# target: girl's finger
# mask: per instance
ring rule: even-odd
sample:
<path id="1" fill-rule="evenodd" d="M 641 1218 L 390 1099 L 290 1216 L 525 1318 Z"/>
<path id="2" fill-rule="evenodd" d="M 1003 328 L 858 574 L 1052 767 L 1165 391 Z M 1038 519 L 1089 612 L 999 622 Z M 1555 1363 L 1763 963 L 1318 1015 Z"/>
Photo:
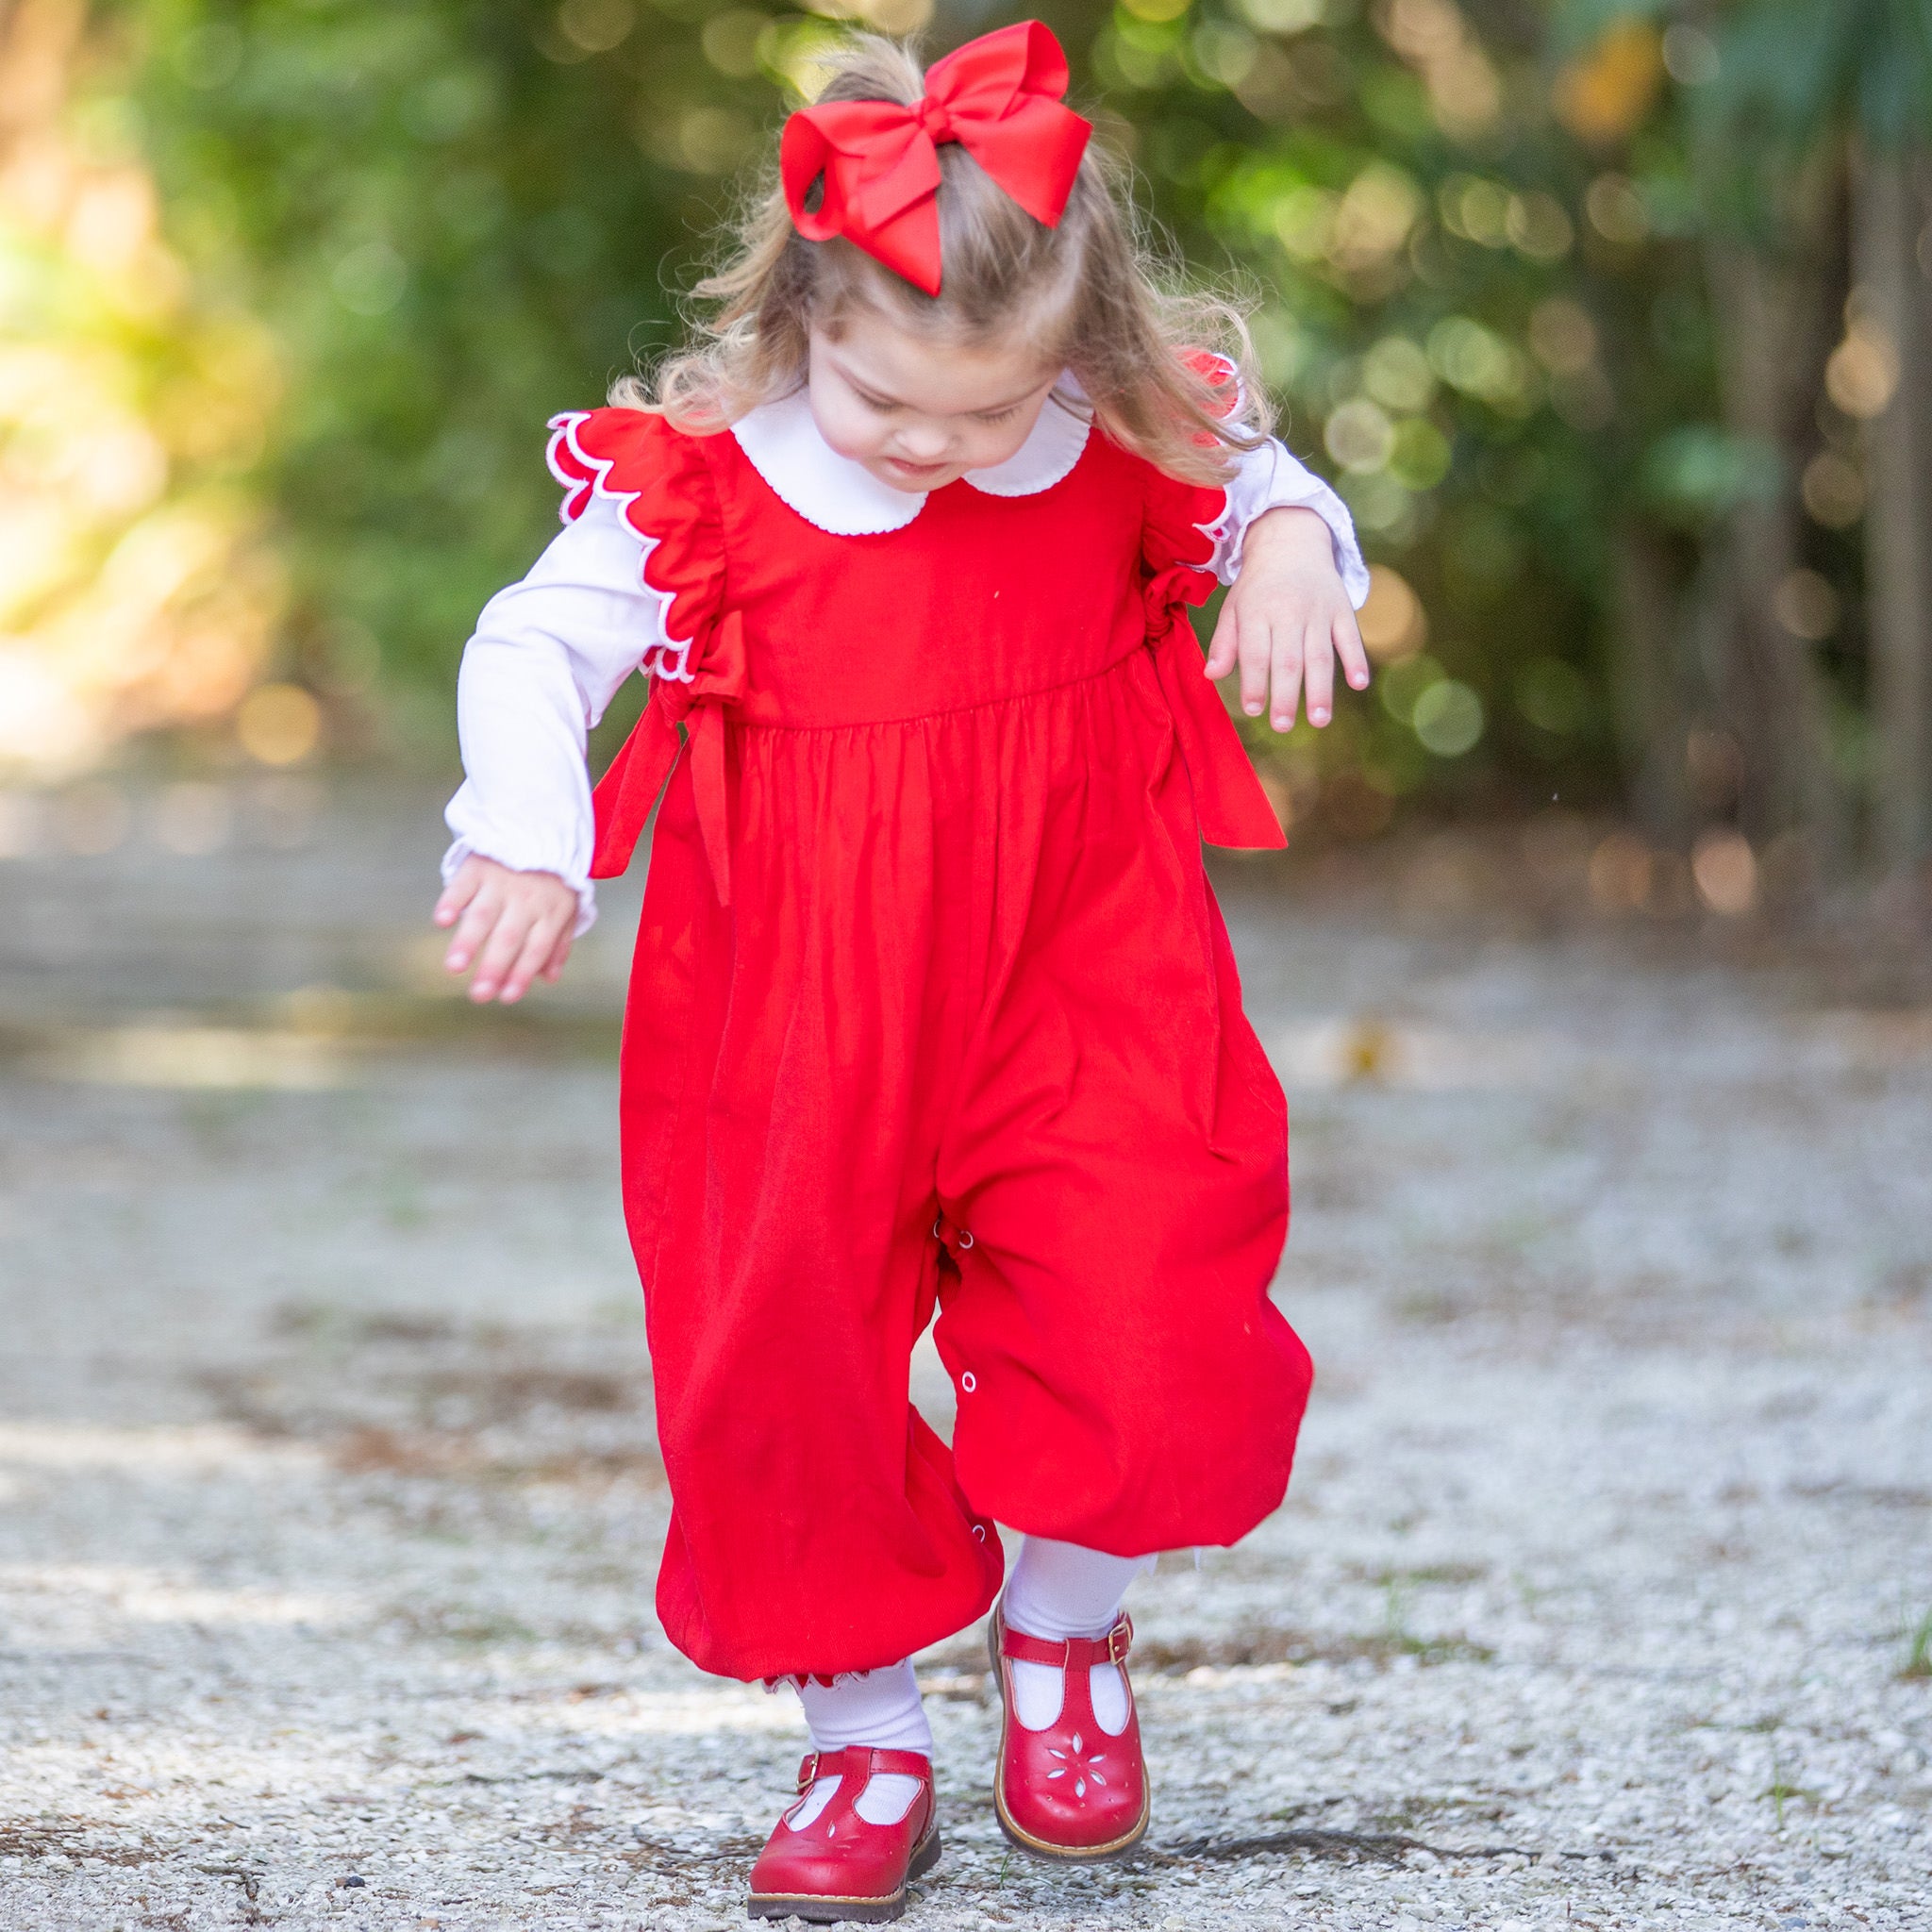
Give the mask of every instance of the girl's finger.
<path id="1" fill-rule="evenodd" d="M 1350 686 L 1357 690 L 1366 689 L 1370 681 L 1371 670 L 1357 618 L 1351 609 L 1339 614 L 1332 627 L 1332 634 Z"/>
<path id="2" fill-rule="evenodd" d="M 514 1003 L 522 998 L 553 952 L 558 934 L 558 919 L 554 915 L 546 915 L 532 922 L 525 941 L 506 975 L 500 995 L 501 1003 Z"/>
<path id="3" fill-rule="evenodd" d="M 1225 675 L 1234 666 L 1238 652 L 1239 622 L 1233 598 L 1229 597 L 1224 603 L 1216 624 L 1205 666 L 1205 675 L 1212 680 Z"/>
<path id="4" fill-rule="evenodd" d="M 499 891 L 487 877 L 466 908 L 446 953 L 444 965 L 451 973 L 460 973 L 468 967 L 493 929 L 503 909 L 503 903 Z"/>
<path id="5" fill-rule="evenodd" d="M 1257 616 L 1242 624 L 1238 640 L 1238 654 L 1240 665 L 1240 695 L 1242 711 L 1249 716 L 1259 716 L 1266 708 L 1270 666 L 1271 632 L 1270 627 Z"/>
<path id="6" fill-rule="evenodd" d="M 470 989 L 470 999 L 481 1003 L 491 1001 L 523 951 L 531 922 L 527 908 L 512 904 L 505 906 L 478 959 Z"/>
<path id="7" fill-rule="evenodd" d="M 547 962 L 542 969 L 541 976 L 549 983 L 555 983 L 558 980 L 571 954 L 575 936 L 571 928 L 573 922 L 567 921 Z"/>
<path id="8" fill-rule="evenodd" d="M 1302 631 L 1298 625 L 1279 624 L 1272 632 L 1272 725 L 1276 731 L 1285 732 L 1291 728 L 1295 721 L 1302 671 Z"/>
<path id="9" fill-rule="evenodd" d="M 1306 641 L 1304 675 L 1307 691 L 1307 709 L 1309 723 L 1318 728 L 1326 726 L 1332 713 L 1335 655 L 1329 625 L 1321 625 L 1307 630 Z"/>
<path id="10" fill-rule="evenodd" d="M 432 916 L 435 924 L 445 926 L 453 924 L 465 907 L 474 899 L 487 876 L 482 868 L 467 859 L 456 875 L 447 885 L 436 903 Z"/>

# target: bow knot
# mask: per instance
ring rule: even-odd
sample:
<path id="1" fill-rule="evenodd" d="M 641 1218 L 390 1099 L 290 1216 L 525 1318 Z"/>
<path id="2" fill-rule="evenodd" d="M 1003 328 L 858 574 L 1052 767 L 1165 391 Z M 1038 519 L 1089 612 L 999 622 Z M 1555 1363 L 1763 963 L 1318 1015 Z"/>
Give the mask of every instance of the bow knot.
<path id="1" fill-rule="evenodd" d="M 1150 638 L 1162 639 L 1177 628 L 1191 639 L 1193 630 L 1187 611 L 1206 602 L 1215 587 L 1212 576 L 1200 569 L 1184 564 L 1173 564 L 1151 573 L 1143 582 L 1143 606 Z"/>
<path id="2" fill-rule="evenodd" d="M 800 109 L 787 120 L 781 142 L 781 180 L 794 225 L 809 241 L 843 238 L 931 296 L 940 292 L 941 266 L 937 194 L 941 180 L 936 147 L 943 142 L 958 142 L 1021 208 L 1048 227 L 1058 224 L 1092 128 L 1062 102 L 1070 75 L 1064 55 L 1049 28 L 1029 21 L 977 38 L 931 66 L 923 97 L 910 105 L 876 100 L 838 101 Z M 805 205 L 815 184 L 823 184 L 817 208 Z"/>
<path id="3" fill-rule="evenodd" d="M 959 140 L 959 136 L 956 133 L 950 110 L 943 102 L 926 94 L 912 106 L 911 112 L 928 140 L 936 146 L 942 142 Z"/>

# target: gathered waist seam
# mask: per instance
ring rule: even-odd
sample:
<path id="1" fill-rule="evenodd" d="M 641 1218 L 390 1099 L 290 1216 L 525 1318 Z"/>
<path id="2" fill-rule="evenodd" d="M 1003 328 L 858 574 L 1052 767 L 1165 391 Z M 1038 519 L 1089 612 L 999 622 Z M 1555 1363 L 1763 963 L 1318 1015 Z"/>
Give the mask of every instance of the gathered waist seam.
<path id="1" fill-rule="evenodd" d="M 826 724 L 808 724 L 746 718 L 739 708 L 730 720 L 735 730 L 800 735 L 815 735 L 898 726 L 913 726 L 1030 702 L 1077 689 L 1116 674 L 1147 648 L 1147 641 L 1141 640 L 1121 656 L 1103 667 L 1055 683 L 941 709 L 870 719 L 857 719 Z"/>

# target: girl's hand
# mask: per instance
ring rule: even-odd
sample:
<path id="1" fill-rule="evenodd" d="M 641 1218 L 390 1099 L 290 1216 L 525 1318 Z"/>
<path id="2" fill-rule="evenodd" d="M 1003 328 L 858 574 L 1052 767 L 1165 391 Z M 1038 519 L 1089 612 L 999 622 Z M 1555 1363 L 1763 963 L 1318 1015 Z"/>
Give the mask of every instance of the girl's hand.
<path id="1" fill-rule="evenodd" d="M 1241 704 L 1247 716 L 1259 716 L 1266 706 L 1274 729 L 1284 732 L 1292 726 L 1305 680 L 1308 722 L 1320 728 L 1331 720 L 1335 662 L 1339 654 L 1350 687 L 1360 691 L 1369 683 L 1369 668 L 1356 618 L 1334 563 L 1332 539 L 1326 523 L 1312 509 L 1283 507 L 1264 512 L 1246 532 L 1241 568 L 1223 605 L 1206 665 L 1207 676 L 1219 679 L 1239 664 Z"/>
<path id="2" fill-rule="evenodd" d="M 433 918 L 440 927 L 458 924 L 444 959 L 445 970 L 459 974 L 476 961 L 468 997 L 480 1004 L 497 998 L 508 1005 L 520 999 L 537 975 L 555 983 L 570 955 L 578 908 L 577 893 L 561 878 L 549 872 L 518 872 L 474 854 L 465 860 L 436 904 Z"/>

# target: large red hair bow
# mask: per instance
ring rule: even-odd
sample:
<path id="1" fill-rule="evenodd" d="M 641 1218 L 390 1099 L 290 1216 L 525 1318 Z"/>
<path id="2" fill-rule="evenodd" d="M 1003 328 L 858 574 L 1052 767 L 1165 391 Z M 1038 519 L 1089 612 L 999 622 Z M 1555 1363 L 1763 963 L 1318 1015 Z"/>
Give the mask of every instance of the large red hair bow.
<path id="1" fill-rule="evenodd" d="M 1091 124 L 1062 104 L 1070 74 L 1060 45 L 1044 24 L 1027 21 L 977 38 L 933 64 L 926 75 L 926 93 L 910 107 L 884 101 L 839 101 L 800 109 L 786 122 L 781 143 L 781 180 L 794 225 L 810 241 L 841 236 L 930 295 L 941 291 L 941 244 L 936 195 L 941 180 L 937 143 L 957 141 L 1022 208 L 1048 226 L 1058 225 L 1091 130 Z M 808 212 L 805 197 L 822 176 L 824 187 L 820 208 Z"/>

